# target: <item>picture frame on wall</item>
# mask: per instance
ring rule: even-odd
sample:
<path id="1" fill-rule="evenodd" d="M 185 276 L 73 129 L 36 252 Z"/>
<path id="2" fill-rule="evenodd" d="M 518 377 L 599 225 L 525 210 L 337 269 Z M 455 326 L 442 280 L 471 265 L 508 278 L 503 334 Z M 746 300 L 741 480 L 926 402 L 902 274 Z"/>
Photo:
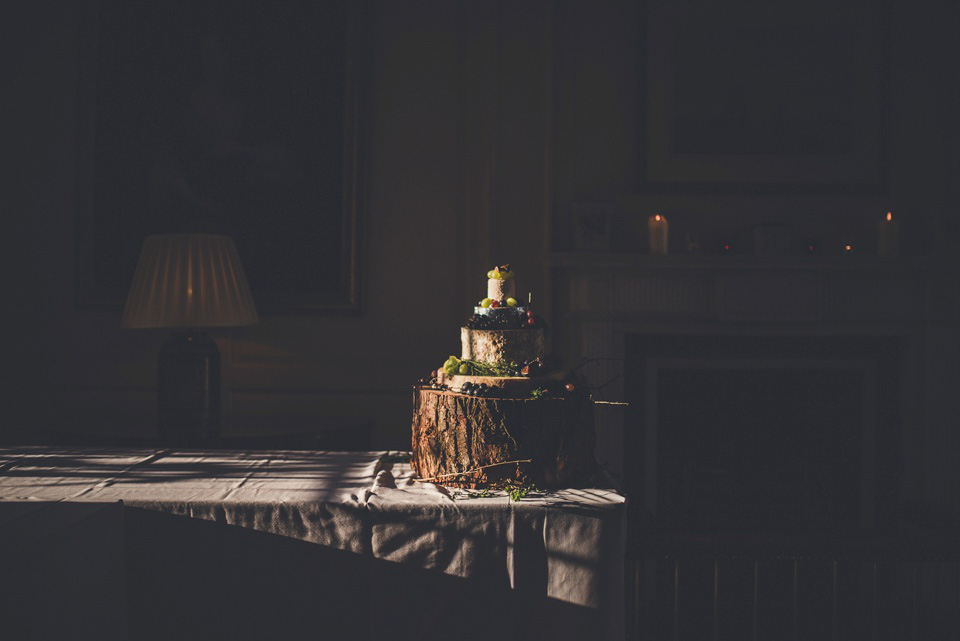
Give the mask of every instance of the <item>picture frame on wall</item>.
<path id="1" fill-rule="evenodd" d="M 651 190 L 774 191 L 882 191 L 885 181 L 886 62 L 885 45 L 888 19 L 882 1 L 841 3 L 740 0 L 729 2 L 649 0 L 645 5 L 644 28 L 642 160 L 644 186 Z"/>
<path id="2" fill-rule="evenodd" d="M 356 10 L 353 2 L 238 1 L 133 3 L 122 0 L 101 0 L 81 5 L 77 254 L 78 305 L 89 308 L 121 308 L 145 237 L 160 233 L 218 233 L 234 238 L 258 309 L 264 313 L 359 313 L 359 266 L 360 186 L 358 128 Z"/>

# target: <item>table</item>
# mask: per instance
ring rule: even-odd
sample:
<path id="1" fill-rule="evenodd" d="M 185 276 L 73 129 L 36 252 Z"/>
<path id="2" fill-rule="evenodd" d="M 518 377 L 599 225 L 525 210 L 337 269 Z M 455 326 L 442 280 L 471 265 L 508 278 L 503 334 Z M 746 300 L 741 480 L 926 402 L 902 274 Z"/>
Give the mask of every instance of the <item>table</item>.
<path id="1" fill-rule="evenodd" d="M 123 627 L 131 638 L 421 638 L 441 636 L 461 639 L 622 638 L 625 498 L 611 489 L 567 489 L 512 502 L 505 496 L 472 499 L 467 493 L 416 480 L 399 452 L 209 451 L 136 448 L 61 448 L 45 446 L 0 448 L 0 538 L 9 558 L 37 556 L 42 546 L 23 535 L 43 529 L 67 533 L 76 527 L 61 515 L 78 506 L 121 507 L 122 518 L 102 519 L 102 541 L 122 541 L 123 554 L 104 563 L 114 570 L 121 563 L 126 589 L 113 601 L 116 617 L 104 617 L 104 600 L 86 595 L 90 608 L 100 613 L 94 627 L 111 618 L 110 632 Z M 59 517 L 26 525 L 24 510 L 33 506 Z M 76 540 L 74 556 L 85 559 L 87 537 Z M 38 531 L 35 541 L 50 537 Z"/>

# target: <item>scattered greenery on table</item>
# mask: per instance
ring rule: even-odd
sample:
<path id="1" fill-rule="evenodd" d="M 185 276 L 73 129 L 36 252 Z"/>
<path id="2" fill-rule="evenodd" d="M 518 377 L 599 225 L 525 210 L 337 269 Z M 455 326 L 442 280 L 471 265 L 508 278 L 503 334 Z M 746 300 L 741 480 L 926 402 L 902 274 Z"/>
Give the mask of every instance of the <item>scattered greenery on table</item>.
<path id="1" fill-rule="evenodd" d="M 495 496 L 495 494 L 491 489 L 487 488 L 482 490 L 474 490 L 458 489 L 454 491 L 454 497 L 458 499 L 468 499 L 487 498 Z"/>
<path id="2" fill-rule="evenodd" d="M 529 496 L 545 494 L 544 490 L 539 489 L 533 483 L 521 484 L 507 482 L 499 486 L 477 490 L 458 489 L 453 496 L 458 499 L 468 499 L 489 498 L 497 496 L 501 491 L 507 494 L 512 501 L 517 502 Z"/>
<path id="3" fill-rule="evenodd" d="M 505 485 L 504 490 L 507 491 L 509 496 L 512 501 L 519 501 L 532 493 L 539 494 L 543 494 L 542 490 L 538 489 L 535 485 L 531 484 L 515 485 L 509 483 Z"/>

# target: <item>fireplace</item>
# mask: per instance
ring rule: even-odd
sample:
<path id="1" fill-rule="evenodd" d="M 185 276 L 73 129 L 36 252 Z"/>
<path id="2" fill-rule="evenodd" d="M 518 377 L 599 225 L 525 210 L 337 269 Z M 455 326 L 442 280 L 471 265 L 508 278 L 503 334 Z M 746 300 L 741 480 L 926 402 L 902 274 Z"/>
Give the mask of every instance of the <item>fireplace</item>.
<path id="1" fill-rule="evenodd" d="M 648 506 L 655 515 L 678 525 L 699 509 L 696 505 L 717 506 L 702 488 L 710 487 L 707 445 L 689 452 L 701 458 L 686 463 L 669 458 L 684 442 L 730 434 L 734 439 L 712 442 L 713 447 L 739 448 L 744 462 L 740 480 L 759 496 L 761 486 L 785 502 L 771 514 L 782 526 L 820 504 L 815 490 L 787 495 L 776 487 L 807 482 L 787 470 L 798 461 L 770 448 L 761 460 L 781 462 L 763 469 L 757 451 L 750 459 L 751 443 L 771 448 L 785 442 L 802 451 L 824 449 L 844 462 L 832 464 L 833 477 L 815 477 L 814 482 L 842 481 L 845 488 L 835 506 L 818 518 L 801 518 L 804 523 L 862 529 L 882 525 L 890 500 L 960 506 L 960 466 L 956 465 L 960 434 L 956 427 L 960 396 L 955 392 L 960 375 L 960 307 L 954 267 L 928 259 L 806 256 L 651 256 L 576 253 L 550 255 L 555 285 L 552 296 L 554 351 L 596 386 L 594 398 L 631 404 L 596 405 L 598 460 L 624 485 L 634 506 Z M 749 524 L 750 495 L 722 497 L 730 514 L 739 509 Z M 756 439 L 779 433 L 763 427 L 775 420 L 789 433 L 764 445 Z M 801 440 L 803 422 L 817 422 L 817 434 Z M 751 390 L 769 400 L 765 405 L 750 396 Z M 670 449 L 653 450 L 661 437 Z M 736 475 L 730 468 L 722 473 L 733 483 Z M 721 420 L 734 426 L 716 427 Z M 806 461 L 802 472 L 812 474 Z M 783 405 L 778 419 L 771 417 Z"/>
<path id="2" fill-rule="evenodd" d="M 629 495 L 640 497 L 661 531 L 712 534 L 848 536 L 873 530 L 888 519 L 902 472 L 899 468 L 899 396 L 902 344 L 896 336 L 701 335 L 636 333 L 626 336 L 625 392 L 629 402 L 624 435 L 624 481 Z"/>
<path id="3" fill-rule="evenodd" d="M 560 355 L 595 384 L 597 428 L 598 458 L 624 487 L 633 510 L 628 529 L 630 628 L 637 638 L 888 638 L 906 638 L 920 629 L 954 629 L 960 595 L 953 532 L 948 547 L 900 541 L 897 536 L 960 521 L 952 509 L 960 505 L 960 433 L 955 426 L 960 407 L 960 308 L 954 266 L 920 258 L 882 260 L 859 256 L 648 256 L 580 253 L 551 255 L 555 279 L 553 314 Z"/>

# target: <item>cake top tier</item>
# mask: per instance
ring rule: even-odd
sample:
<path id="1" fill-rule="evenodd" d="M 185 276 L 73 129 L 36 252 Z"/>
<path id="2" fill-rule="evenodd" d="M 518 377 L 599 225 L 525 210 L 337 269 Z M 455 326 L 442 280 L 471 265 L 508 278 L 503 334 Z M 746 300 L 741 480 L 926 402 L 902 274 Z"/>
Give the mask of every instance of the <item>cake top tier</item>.
<path id="1" fill-rule="evenodd" d="M 513 306 L 517 306 L 514 274 L 508 263 L 500 266 L 496 266 L 487 272 L 488 281 L 487 288 L 487 296 L 481 304 L 482 307 L 494 306 L 495 307 L 504 305 Z"/>
<path id="2" fill-rule="evenodd" d="M 495 330 L 522 329 L 538 329 L 543 327 L 543 323 L 526 304 L 519 302 L 516 297 L 515 275 L 508 263 L 491 268 L 487 273 L 488 283 L 486 298 L 482 299 L 474 309 L 474 313 L 468 321 L 466 327 L 470 329 Z"/>

